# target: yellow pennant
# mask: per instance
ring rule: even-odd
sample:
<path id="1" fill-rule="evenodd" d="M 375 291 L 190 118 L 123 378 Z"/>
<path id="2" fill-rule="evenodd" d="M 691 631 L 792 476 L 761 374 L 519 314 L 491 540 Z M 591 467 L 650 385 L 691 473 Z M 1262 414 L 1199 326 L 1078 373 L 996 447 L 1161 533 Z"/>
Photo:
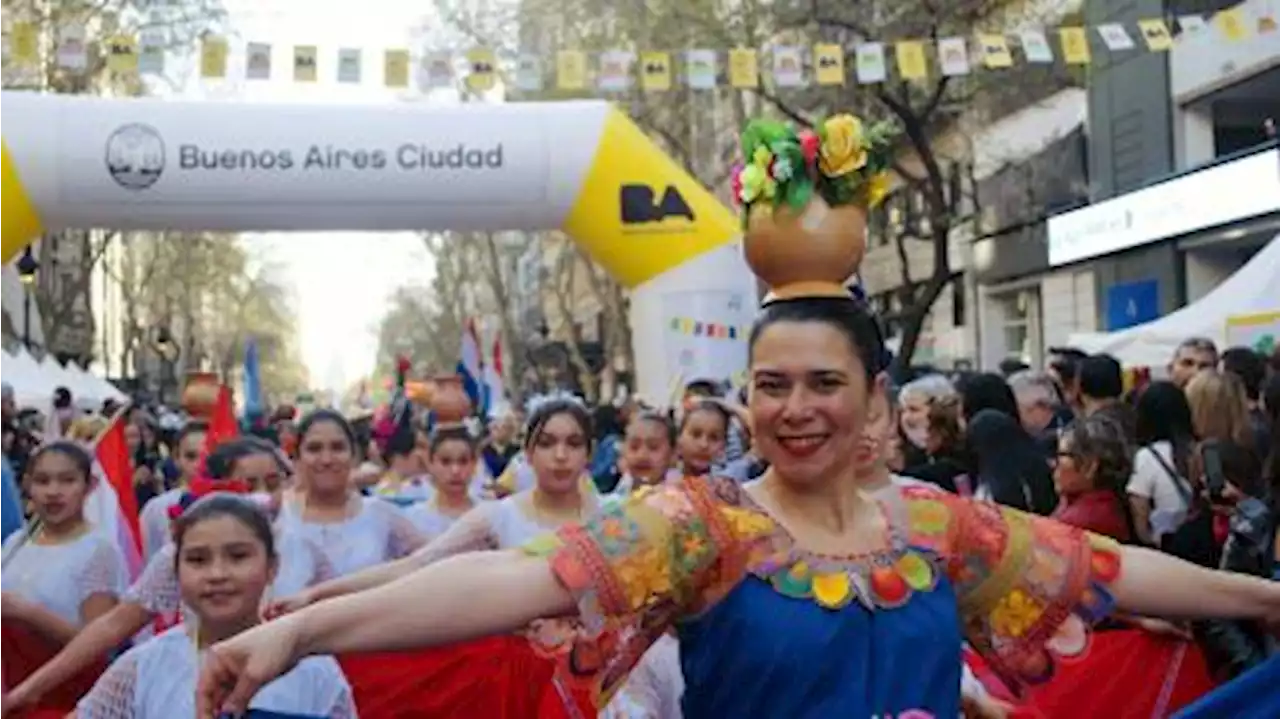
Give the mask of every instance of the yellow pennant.
<path id="1" fill-rule="evenodd" d="M 1142 37 L 1149 50 L 1154 52 L 1167 51 L 1172 48 L 1172 36 L 1169 28 L 1164 19 L 1140 19 L 1137 23 Z"/>
<path id="2" fill-rule="evenodd" d="M 756 50 L 751 48 L 734 48 L 729 51 L 728 70 L 730 85 L 735 88 L 757 88 L 760 83 L 760 77 L 758 56 Z"/>
<path id="3" fill-rule="evenodd" d="M 845 85 L 846 75 L 844 61 L 844 48 L 838 44 L 818 44 L 813 47 L 814 78 L 817 85 Z"/>
<path id="4" fill-rule="evenodd" d="M 556 63 L 556 80 L 558 88 L 564 90 L 583 90 L 586 86 L 586 60 L 584 52 L 573 50 L 562 50 L 557 53 Z"/>
<path id="5" fill-rule="evenodd" d="M 120 75 L 136 74 L 138 67 L 137 43 L 135 38 L 131 35 L 119 34 L 107 39 L 107 68 L 109 72 Z"/>
<path id="6" fill-rule="evenodd" d="M 293 69 L 294 81 L 307 83 L 316 82 L 318 77 L 317 60 L 317 46 L 295 46 Z"/>
<path id="7" fill-rule="evenodd" d="M 200 65 L 202 78 L 217 79 L 226 77 L 227 71 L 228 45 L 224 37 L 210 36 L 203 39 L 201 47 L 201 54 Z"/>
<path id="8" fill-rule="evenodd" d="M 1248 32 L 1241 8 L 1236 7 L 1219 11 L 1213 19 L 1227 40 L 1233 42 L 1241 41 L 1247 36 Z"/>
<path id="9" fill-rule="evenodd" d="M 913 80 L 919 80 L 928 78 L 928 72 L 923 43 L 919 41 L 902 41 L 895 44 L 895 55 L 900 76 L 904 79 Z"/>
<path id="10" fill-rule="evenodd" d="M 497 75 L 497 60 L 494 51 L 488 48 L 478 47 L 470 49 L 466 54 L 468 73 L 465 79 L 466 87 L 473 92 L 479 93 L 489 91 L 495 87 Z"/>
<path id="11" fill-rule="evenodd" d="M 647 91 L 669 91 L 672 87 L 672 71 L 670 54 L 666 52 L 651 51 L 641 53 L 641 87 Z"/>
<path id="12" fill-rule="evenodd" d="M 10 32 L 10 50 L 13 61 L 20 65 L 36 65 L 39 61 L 39 36 L 37 27 L 34 23 L 23 21 L 13 23 Z"/>
<path id="13" fill-rule="evenodd" d="M 1076 65 L 1083 65 L 1091 63 L 1091 53 L 1087 33 L 1083 27 L 1063 27 L 1059 29 L 1059 34 L 1064 60 L 1067 64 Z"/>
<path id="14" fill-rule="evenodd" d="M 396 88 L 408 88 L 410 59 L 409 51 L 402 49 L 385 50 L 383 67 L 384 73 L 384 83 L 387 87 Z"/>
<path id="15" fill-rule="evenodd" d="M 979 39 L 982 49 L 984 66 L 991 69 L 1002 69 L 1011 68 L 1014 62 L 1007 38 L 1004 34 L 980 34 Z"/>

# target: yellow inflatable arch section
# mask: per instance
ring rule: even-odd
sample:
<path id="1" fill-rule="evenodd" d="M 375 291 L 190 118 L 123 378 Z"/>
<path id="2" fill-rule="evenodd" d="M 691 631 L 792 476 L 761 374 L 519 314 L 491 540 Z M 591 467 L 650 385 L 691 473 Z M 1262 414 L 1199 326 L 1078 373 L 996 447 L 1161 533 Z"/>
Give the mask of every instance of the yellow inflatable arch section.
<path id="1" fill-rule="evenodd" d="M 210 231 L 445 230 L 563 229 L 632 293 L 640 393 L 656 401 L 665 401 L 674 367 L 660 354 L 661 338 L 649 326 L 663 323 L 661 297 L 700 291 L 744 291 L 751 282 L 733 244 L 739 232 L 738 217 L 660 150 L 625 114 L 602 101 L 451 106 L 401 105 L 353 106 L 247 104 L 99 98 L 4 92 L 2 254 L 5 264 L 42 233 L 72 228 L 107 227 L 124 230 L 179 228 Z M 353 260 L 364 248 L 352 247 Z"/>

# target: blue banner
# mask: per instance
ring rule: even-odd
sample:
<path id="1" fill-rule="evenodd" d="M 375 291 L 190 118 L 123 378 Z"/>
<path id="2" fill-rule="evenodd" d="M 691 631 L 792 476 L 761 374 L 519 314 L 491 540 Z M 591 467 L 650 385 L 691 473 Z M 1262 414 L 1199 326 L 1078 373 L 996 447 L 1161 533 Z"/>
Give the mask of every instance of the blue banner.
<path id="1" fill-rule="evenodd" d="M 1115 284 L 1108 288 L 1106 295 L 1106 330 L 1113 331 L 1123 329 L 1155 320 L 1160 316 L 1159 289 L 1159 282 L 1154 279 Z"/>
<path id="2" fill-rule="evenodd" d="M 249 420 L 257 419 L 264 411 L 263 400 L 261 394 L 260 373 L 258 348 L 255 339 L 251 337 L 246 341 L 243 366 L 244 417 Z"/>

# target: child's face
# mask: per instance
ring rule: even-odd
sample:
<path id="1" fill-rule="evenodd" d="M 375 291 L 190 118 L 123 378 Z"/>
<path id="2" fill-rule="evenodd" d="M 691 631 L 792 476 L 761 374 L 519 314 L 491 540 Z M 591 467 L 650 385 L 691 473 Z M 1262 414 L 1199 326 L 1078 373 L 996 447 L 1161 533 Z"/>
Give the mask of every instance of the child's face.
<path id="1" fill-rule="evenodd" d="M 205 439 L 205 434 L 200 432 L 193 432 L 186 435 L 179 444 L 178 448 L 177 464 L 183 477 L 191 480 L 197 476 L 201 454 Z"/>
<path id="2" fill-rule="evenodd" d="M 51 526 L 58 526 L 82 516 L 84 502 L 89 490 L 89 481 L 74 461 L 60 452 L 50 451 L 43 454 L 31 469 L 25 482 L 25 488 L 31 500 L 35 515 Z"/>
<path id="3" fill-rule="evenodd" d="M 671 443 L 667 428 L 657 421 L 646 419 L 632 421 L 627 427 L 621 461 L 626 470 L 632 477 L 654 485 L 663 480 L 672 463 L 674 449 Z"/>
<path id="4" fill-rule="evenodd" d="M 432 481 L 440 492 L 454 496 L 465 494 L 468 490 L 475 472 L 476 458 L 473 450 L 465 441 L 455 439 L 442 441 L 431 454 L 429 466 Z"/>
<path id="5" fill-rule="evenodd" d="M 679 437 L 679 446 L 680 456 L 688 472 L 699 474 L 708 472 L 716 460 L 723 454 L 726 444 L 727 427 L 723 417 L 711 409 L 699 409 L 692 412 L 686 419 Z"/>
<path id="6" fill-rule="evenodd" d="M 202 521 L 187 528 L 183 536 L 177 560 L 177 571 L 182 598 L 201 621 L 212 625 L 225 626 L 252 622 L 258 615 L 262 597 L 275 576 L 275 564 L 268 557 L 262 541 L 246 524 L 232 516 L 224 515 Z"/>

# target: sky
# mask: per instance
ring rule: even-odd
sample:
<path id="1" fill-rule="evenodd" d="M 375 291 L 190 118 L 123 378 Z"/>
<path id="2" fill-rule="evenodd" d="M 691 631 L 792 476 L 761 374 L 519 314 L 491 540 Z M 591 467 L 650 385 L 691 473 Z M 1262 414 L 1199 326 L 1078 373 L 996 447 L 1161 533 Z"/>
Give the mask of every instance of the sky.
<path id="1" fill-rule="evenodd" d="M 411 28 L 437 24 L 432 0 L 362 0 L 358 2 L 322 3 L 311 0 L 227 0 L 230 30 L 229 75 L 243 77 L 243 47 L 246 42 L 263 42 L 273 45 L 272 80 L 202 80 L 191 66 L 180 83 L 179 96 L 227 101 L 334 104 L 385 104 L 404 100 L 382 86 L 381 56 L 384 48 L 420 47 L 424 39 Z M 376 349 L 374 329 L 391 291 L 398 285 L 425 282 L 431 278 L 433 265 L 420 239 L 411 233 L 276 233 L 243 235 L 251 251 L 280 268 L 294 292 L 302 353 L 315 388 L 340 391 L 372 371 Z M 321 60 L 330 59 L 328 77 L 322 63 L 319 81 L 307 84 L 293 83 L 291 59 L 293 45 L 316 45 Z M 365 81 L 358 85 L 336 83 L 331 63 L 339 48 L 362 48 Z M 449 99 L 432 96 L 433 103 Z"/>

